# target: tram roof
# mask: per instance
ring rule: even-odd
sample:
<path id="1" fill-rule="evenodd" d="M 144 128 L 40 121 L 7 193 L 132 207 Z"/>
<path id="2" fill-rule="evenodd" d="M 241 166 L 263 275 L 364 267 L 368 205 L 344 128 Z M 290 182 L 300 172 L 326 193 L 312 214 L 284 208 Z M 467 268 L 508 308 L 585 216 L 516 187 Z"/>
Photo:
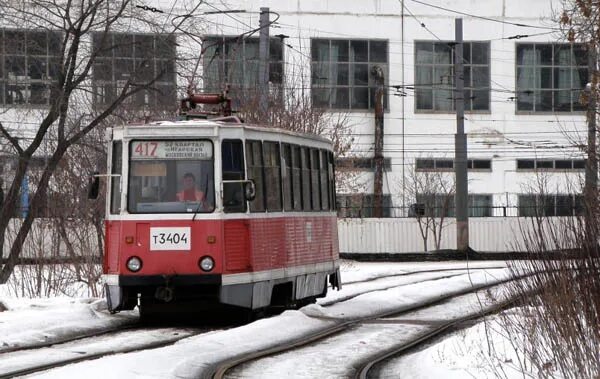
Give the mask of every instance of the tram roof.
<path id="1" fill-rule="evenodd" d="M 169 137 L 174 138 L 181 137 L 185 138 L 192 137 L 215 137 L 221 134 L 235 134 L 235 130 L 240 133 L 239 138 L 245 137 L 248 131 L 252 138 L 257 138 L 257 133 L 264 133 L 271 136 L 275 134 L 294 137 L 302 139 L 321 142 L 331 145 L 331 141 L 324 137 L 310 133 L 301 133 L 279 128 L 258 125 L 254 124 L 236 123 L 213 120 L 197 120 L 167 121 L 158 121 L 141 124 L 126 124 L 113 127 L 113 136 L 115 139 L 128 138 L 146 138 Z"/>

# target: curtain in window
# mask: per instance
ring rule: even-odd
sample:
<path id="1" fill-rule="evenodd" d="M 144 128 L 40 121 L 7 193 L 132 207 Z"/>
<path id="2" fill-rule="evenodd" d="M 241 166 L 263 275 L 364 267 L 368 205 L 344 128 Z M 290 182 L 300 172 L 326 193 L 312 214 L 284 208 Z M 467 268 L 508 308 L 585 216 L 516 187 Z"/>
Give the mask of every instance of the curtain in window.
<path id="1" fill-rule="evenodd" d="M 330 55 L 330 78 L 329 85 L 335 85 L 337 80 L 338 74 L 338 67 L 337 63 L 339 60 L 340 51 L 340 47 L 335 44 L 331 44 Z M 337 96 L 337 91 L 333 89 L 330 93 L 331 104 L 336 104 Z"/>
<path id="2" fill-rule="evenodd" d="M 435 89 L 433 95 L 434 99 L 435 109 L 440 110 L 453 110 L 453 87 L 454 79 L 452 74 L 453 54 L 453 49 L 445 43 L 436 43 L 434 47 L 434 61 L 435 65 L 433 75 L 433 85 Z"/>
<path id="3" fill-rule="evenodd" d="M 554 104 L 555 110 L 560 110 L 571 111 L 571 88 L 575 87 L 572 82 L 571 77 L 571 71 L 570 67 L 557 67 L 554 72 L 554 86 L 557 90 L 554 97 Z M 554 55 L 555 57 L 554 64 L 558 66 L 571 66 L 574 59 L 571 46 L 567 45 L 566 46 L 556 45 L 554 47 Z"/>
<path id="4" fill-rule="evenodd" d="M 541 56 L 541 50 L 535 50 L 533 45 L 520 47 L 518 64 L 525 67 L 519 67 L 517 70 L 517 88 L 519 92 L 517 94 L 519 106 L 519 110 L 533 110 L 534 98 L 533 93 L 526 93 L 522 91 L 531 90 L 541 87 L 541 68 L 534 69 L 535 62 L 540 60 Z"/>
<path id="5" fill-rule="evenodd" d="M 571 88 L 573 88 L 571 80 L 571 69 L 568 67 L 560 67 L 554 69 L 555 81 L 555 87 L 557 90 L 555 93 L 554 106 L 555 110 L 563 110 L 568 111 L 571 107 Z"/>

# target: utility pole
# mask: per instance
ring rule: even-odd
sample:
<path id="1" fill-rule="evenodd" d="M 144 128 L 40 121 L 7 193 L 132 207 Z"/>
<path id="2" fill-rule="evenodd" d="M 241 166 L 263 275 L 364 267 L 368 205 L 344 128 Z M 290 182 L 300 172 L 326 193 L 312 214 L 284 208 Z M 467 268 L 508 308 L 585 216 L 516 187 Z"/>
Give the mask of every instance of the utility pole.
<path id="1" fill-rule="evenodd" d="M 466 253 L 468 249 L 469 245 L 468 206 L 467 145 L 467 140 L 464 131 L 464 97 L 463 48 L 463 32 L 462 17 L 455 19 L 455 44 L 454 48 L 455 58 L 455 101 L 457 125 L 457 131 L 455 135 L 455 160 L 454 164 L 455 170 L 456 189 L 455 198 L 455 207 L 457 231 L 457 250 Z"/>
<path id="2" fill-rule="evenodd" d="M 591 42 L 588 51 L 588 67 L 589 83 L 586 87 L 588 97 L 587 116 L 588 131 L 587 142 L 587 159 L 586 163 L 584 197 L 586 222 L 586 228 L 589 247 L 596 246 L 597 234 L 597 220 L 595 219 L 598 209 L 598 168 L 596 138 L 596 104 L 597 100 L 596 87 L 594 80 L 595 73 L 597 69 L 596 65 L 597 55 L 595 43 Z"/>
<path id="3" fill-rule="evenodd" d="M 259 61 L 258 84 L 258 96 L 261 118 L 266 116 L 268 108 L 269 88 L 269 33 L 270 13 L 268 7 L 261 7 L 260 12 L 259 25 L 260 29 L 259 34 Z"/>
<path id="4" fill-rule="evenodd" d="M 375 94 L 375 132 L 374 161 L 375 165 L 374 192 L 374 209 L 373 216 L 377 218 L 383 217 L 383 168 L 384 164 L 383 151 L 384 119 L 384 74 L 382 68 L 378 66 L 374 66 L 371 71 L 371 75 L 374 77 L 377 84 L 377 88 Z"/>

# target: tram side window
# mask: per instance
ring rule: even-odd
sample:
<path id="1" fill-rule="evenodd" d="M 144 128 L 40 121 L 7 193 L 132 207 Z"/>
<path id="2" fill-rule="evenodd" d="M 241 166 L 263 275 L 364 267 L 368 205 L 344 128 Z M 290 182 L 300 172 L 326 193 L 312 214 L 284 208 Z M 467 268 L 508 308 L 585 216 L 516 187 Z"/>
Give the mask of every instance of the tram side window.
<path id="1" fill-rule="evenodd" d="M 303 147 L 300 151 L 301 151 L 301 169 L 302 173 L 301 177 L 302 181 L 302 189 L 303 211 L 311 211 L 311 198 L 310 175 L 310 160 L 308 155 L 309 153 L 309 149 Z"/>
<path id="2" fill-rule="evenodd" d="M 320 197 L 319 174 L 319 150 L 315 149 L 310 149 L 311 179 L 311 183 L 312 205 L 312 210 L 320 210 Z"/>
<path id="3" fill-rule="evenodd" d="M 122 161 L 122 141 L 114 141 L 112 146 L 111 167 L 111 175 L 110 179 L 111 185 L 110 206 L 110 210 L 111 214 L 119 214 L 121 207 L 121 195 Z"/>
<path id="4" fill-rule="evenodd" d="M 275 142 L 264 142 L 263 145 L 264 159 L 265 189 L 267 204 L 267 211 L 282 211 L 281 198 L 281 168 L 279 143 Z"/>
<path id="5" fill-rule="evenodd" d="M 256 197 L 250 204 L 250 210 L 253 212 L 261 212 L 265 211 L 265 199 L 263 175 L 262 150 L 262 145 L 260 141 L 246 141 L 246 157 L 248 169 L 247 171 L 248 175 L 248 179 L 252 179 L 254 181 L 256 190 Z"/>
<path id="6" fill-rule="evenodd" d="M 334 162 L 333 153 L 328 152 L 328 174 L 329 200 L 330 209 L 335 210 L 336 203 L 335 198 L 335 177 Z"/>
<path id="7" fill-rule="evenodd" d="M 283 156 L 284 160 L 283 169 L 284 170 L 283 181 L 284 210 L 289 211 L 293 210 L 293 191 L 292 189 L 294 185 L 293 183 L 292 164 L 292 146 L 288 144 L 283 144 Z"/>
<path id="8" fill-rule="evenodd" d="M 328 182 L 327 159 L 327 152 L 323 150 L 319 150 L 320 166 L 320 179 L 321 201 L 321 210 L 328 210 L 329 206 Z"/>
<path id="9" fill-rule="evenodd" d="M 222 177 L 224 181 L 233 180 L 241 182 L 237 183 L 223 183 L 223 198 L 224 212 L 228 213 L 237 212 L 246 212 L 246 202 L 244 198 L 244 185 L 241 181 L 245 180 L 244 167 L 243 145 L 241 140 L 224 140 L 222 143 Z"/>
<path id="10" fill-rule="evenodd" d="M 302 211 L 302 180 L 301 157 L 300 148 L 297 146 L 292 146 L 292 171 L 293 181 L 292 185 L 293 199 L 293 209 L 296 211 Z"/>

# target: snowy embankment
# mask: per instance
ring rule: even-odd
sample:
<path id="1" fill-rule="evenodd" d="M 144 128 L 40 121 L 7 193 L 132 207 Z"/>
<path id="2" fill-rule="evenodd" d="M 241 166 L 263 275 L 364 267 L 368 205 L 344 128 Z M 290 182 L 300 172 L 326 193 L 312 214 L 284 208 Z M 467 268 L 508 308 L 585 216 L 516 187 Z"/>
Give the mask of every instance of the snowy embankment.
<path id="1" fill-rule="evenodd" d="M 115 329 L 138 321 L 138 311 L 124 312 L 113 315 L 107 312 L 105 300 L 92 299 L 53 298 L 51 299 L 23 299 L 7 301 L 10 310 L 0 313 L 0 353 L 21 348 L 25 348 L 42 344 L 56 343 L 77 337 Z"/>
<path id="2" fill-rule="evenodd" d="M 513 336 L 507 335 L 505 323 L 520 323 L 523 316 L 519 307 L 487 318 L 472 326 L 456 332 L 423 348 L 405 355 L 390 360 L 375 373 L 377 377 L 387 379 L 397 378 L 400 372 L 403 377 L 419 379 L 432 378 L 460 379 L 468 377 L 486 379 L 495 379 L 501 377 L 507 379 L 535 378 L 539 376 L 532 365 L 524 363 L 520 342 Z"/>
<path id="3" fill-rule="evenodd" d="M 440 298 L 445 295 L 456 294 L 474 287 L 498 283 L 509 278 L 509 271 L 505 269 L 490 269 L 485 272 L 480 271 L 450 278 L 423 282 L 357 296 L 349 300 L 324 307 L 314 304 L 297 311 L 288 311 L 279 316 L 261 320 L 241 327 L 224 331 L 187 338 L 167 347 L 111 356 L 92 361 L 88 361 L 45 372 L 42 376 L 59 378 L 72 377 L 106 378 L 111 377 L 192 377 L 196 378 L 210 374 L 215 365 L 225 360 L 279 345 L 328 328 L 343 320 L 374 317 L 388 312 L 405 310 Z M 388 268 L 395 265 L 387 263 Z M 397 269 L 403 266 L 399 264 Z"/>

